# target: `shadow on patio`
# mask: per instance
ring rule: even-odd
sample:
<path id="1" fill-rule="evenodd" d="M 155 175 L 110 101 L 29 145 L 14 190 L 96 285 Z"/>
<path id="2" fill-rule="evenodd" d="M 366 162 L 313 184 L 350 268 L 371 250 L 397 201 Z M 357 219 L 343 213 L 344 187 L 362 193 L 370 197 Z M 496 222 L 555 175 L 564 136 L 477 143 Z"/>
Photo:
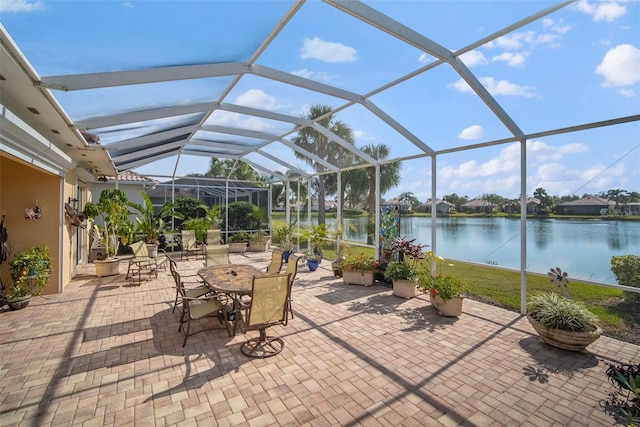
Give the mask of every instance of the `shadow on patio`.
<path id="1" fill-rule="evenodd" d="M 175 292 L 171 277 L 162 271 L 157 279 L 129 287 L 122 275 L 97 279 L 90 271 L 74 280 L 64 294 L 35 298 L 26 310 L 0 313 L 1 349 L 4 356 L 0 368 L 0 415 L 3 425 L 99 425 L 148 424 L 173 425 L 189 419 L 200 425 L 257 425 L 472 425 L 614 425 L 600 407 L 610 389 L 605 374 L 605 361 L 628 361 L 639 353 L 639 347 L 603 337 L 582 353 L 567 352 L 541 344 L 526 320 L 519 314 L 466 299 L 463 314 L 459 319 L 440 317 L 423 295 L 410 300 L 394 297 L 388 287 L 377 285 L 370 287 L 345 285 L 324 267 L 312 273 L 302 267 L 293 289 L 294 319 L 285 327 L 272 328 L 271 333 L 285 338 L 285 351 L 270 359 L 248 359 L 239 352 L 245 336 L 228 337 L 225 330 L 209 330 L 190 337 L 184 349 L 178 329 L 179 312 L 171 313 Z M 261 254 L 232 255 L 232 262 L 266 266 L 269 258 Z M 193 273 L 202 266 L 202 261 L 177 261 L 180 272 Z M 208 327 L 221 327 L 215 318 Z"/>

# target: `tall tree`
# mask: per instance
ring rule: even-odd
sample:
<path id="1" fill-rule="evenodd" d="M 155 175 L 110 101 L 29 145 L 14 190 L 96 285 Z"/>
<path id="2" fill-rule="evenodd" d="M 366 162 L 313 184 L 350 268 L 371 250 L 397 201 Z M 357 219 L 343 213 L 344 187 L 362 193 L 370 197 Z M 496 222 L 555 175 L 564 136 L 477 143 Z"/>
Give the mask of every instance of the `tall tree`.
<path id="1" fill-rule="evenodd" d="M 403 192 L 398 196 L 398 200 L 401 202 L 409 204 L 412 208 L 414 208 L 420 204 L 419 199 L 411 192 Z"/>
<path id="2" fill-rule="evenodd" d="M 292 139 L 293 143 L 336 166 L 346 166 L 346 159 L 350 156 L 349 152 L 334 141 L 330 140 L 327 136 L 309 127 L 304 127 L 298 132 L 298 136 Z M 315 105 L 310 108 L 309 112 L 304 118 L 314 121 L 320 125 L 351 144 L 355 143 L 352 129 L 345 123 L 335 118 L 331 113 L 331 107 L 327 105 Z M 318 224 L 325 224 L 325 199 L 326 197 L 325 186 L 330 180 L 336 178 L 325 175 L 319 175 L 317 181 L 318 215 Z M 303 160 L 314 168 L 318 172 L 322 172 L 325 170 L 324 166 L 301 154 L 296 152 L 295 154 L 297 158 Z"/>
<path id="3" fill-rule="evenodd" d="M 619 213 L 619 206 L 620 202 L 624 202 L 625 201 L 628 194 L 629 193 L 625 190 L 619 189 L 612 189 L 607 192 L 607 199 L 615 201 L 614 211 Z"/>
<path id="4" fill-rule="evenodd" d="M 227 178 L 234 180 L 241 180 L 263 182 L 265 181 L 261 174 L 246 163 L 240 160 L 222 159 L 211 157 L 209 169 L 205 174 L 206 177 Z"/>
<path id="5" fill-rule="evenodd" d="M 549 204 L 549 197 L 545 189 L 541 187 L 537 187 L 533 194 L 533 197 L 538 199 L 540 202 L 540 207 L 543 212 L 547 212 L 547 211 Z"/>
<path id="6" fill-rule="evenodd" d="M 380 198 L 383 194 L 392 188 L 400 184 L 401 178 L 400 174 L 402 167 L 401 162 L 394 162 L 381 165 L 380 170 L 380 193 L 376 195 L 376 167 L 371 167 L 365 168 L 364 172 L 367 178 L 368 184 L 368 219 L 370 230 L 375 227 L 374 223 L 376 201 L 376 197 Z M 385 160 L 390 154 L 390 148 L 384 144 L 375 145 L 371 144 L 362 147 L 361 150 L 376 160 Z M 368 231 L 367 244 L 374 244 L 374 233 Z"/>

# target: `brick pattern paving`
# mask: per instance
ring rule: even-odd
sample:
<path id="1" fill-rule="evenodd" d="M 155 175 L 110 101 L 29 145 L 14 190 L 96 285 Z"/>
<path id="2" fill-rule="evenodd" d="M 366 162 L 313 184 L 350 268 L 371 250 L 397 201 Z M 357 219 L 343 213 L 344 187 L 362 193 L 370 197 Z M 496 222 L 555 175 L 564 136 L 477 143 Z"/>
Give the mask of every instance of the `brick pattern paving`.
<path id="1" fill-rule="evenodd" d="M 195 323 L 193 327 L 209 329 L 190 337 L 184 349 L 178 327 L 179 312 L 171 313 L 175 290 L 170 275 L 162 271 L 158 278 L 132 286 L 124 280 L 125 262 L 120 276 L 96 278 L 88 266 L 86 274 L 76 278 L 63 294 L 34 298 L 25 310 L 0 312 L 0 425 L 5 426 L 147 426 L 242 425 L 256 427 L 277 425 L 342 426 L 594 426 L 615 424 L 600 406 L 611 389 L 604 374 L 606 361 L 630 361 L 640 350 L 637 346 L 603 337 L 582 353 L 567 352 L 541 344 L 526 319 L 518 314 L 467 299 L 460 319 L 439 316 L 424 295 L 407 301 L 393 296 L 389 287 L 377 284 L 371 287 L 347 285 L 332 276 L 327 261 L 314 273 L 301 266 L 293 291 L 294 319 L 285 327 L 272 327 L 269 332 L 283 337 L 286 345 L 282 353 L 269 359 L 249 359 L 239 352 L 244 336 L 229 337 L 216 318 Z M 232 255 L 232 262 L 267 267 L 269 253 Z M 203 262 L 177 261 L 180 272 L 194 274 Z"/>

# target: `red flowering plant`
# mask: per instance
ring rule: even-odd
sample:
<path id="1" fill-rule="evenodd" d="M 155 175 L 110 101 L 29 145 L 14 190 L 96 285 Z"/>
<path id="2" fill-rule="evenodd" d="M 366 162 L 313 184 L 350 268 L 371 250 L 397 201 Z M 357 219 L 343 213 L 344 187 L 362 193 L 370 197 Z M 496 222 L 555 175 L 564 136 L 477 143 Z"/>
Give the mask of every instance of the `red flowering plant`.
<path id="1" fill-rule="evenodd" d="M 377 262 L 373 256 L 367 255 L 363 252 L 356 253 L 352 251 L 350 251 L 346 254 L 344 262 L 342 266 L 343 270 L 362 271 L 374 271 L 377 267 Z"/>
<path id="2" fill-rule="evenodd" d="M 427 270 L 420 272 L 418 276 L 419 286 L 424 292 L 428 291 L 432 297 L 439 296 L 445 301 L 455 297 L 463 296 L 464 292 L 464 284 L 459 278 L 451 274 L 438 271 L 432 273 Z M 441 257 L 437 257 L 441 261 L 445 260 Z"/>

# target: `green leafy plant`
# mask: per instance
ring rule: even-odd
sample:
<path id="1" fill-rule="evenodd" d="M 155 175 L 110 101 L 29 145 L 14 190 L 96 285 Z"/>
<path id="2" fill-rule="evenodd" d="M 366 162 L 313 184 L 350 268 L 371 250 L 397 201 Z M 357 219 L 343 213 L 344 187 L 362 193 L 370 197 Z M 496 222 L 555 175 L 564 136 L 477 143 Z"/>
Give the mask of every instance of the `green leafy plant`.
<path id="1" fill-rule="evenodd" d="M 552 292 L 543 292 L 532 296 L 527 304 L 528 310 L 528 314 L 535 320 L 546 327 L 555 329 L 582 332 L 589 332 L 597 330 L 598 317 L 592 313 L 581 303 Z"/>
<path id="2" fill-rule="evenodd" d="M 129 202 L 129 206 L 138 211 L 138 217 L 136 217 L 137 226 L 136 227 L 136 232 L 142 234 L 145 242 L 150 244 L 157 243 L 165 225 L 164 221 L 160 215 L 156 215 L 150 198 L 147 193 L 143 191 L 141 194 L 144 201 L 143 205 L 132 202 Z"/>
<path id="3" fill-rule="evenodd" d="M 384 275 L 387 280 L 415 280 L 418 276 L 418 263 L 420 259 L 424 257 L 422 249 L 427 246 L 414 243 L 416 239 L 408 240 L 405 238 L 397 238 L 391 248 L 398 253 L 400 260 L 390 262 L 386 267 Z"/>
<path id="4" fill-rule="evenodd" d="M 358 253 L 350 251 L 346 254 L 344 262 L 342 266 L 343 270 L 360 271 L 373 271 L 378 267 L 378 263 L 373 256 L 367 255 L 363 252 Z"/>
<path id="5" fill-rule="evenodd" d="M 192 230 L 195 232 L 196 240 L 199 242 L 204 242 L 206 239 L 207 231 L 209 228 L 210 224 L 208 220 L 204 218 L 189 218 L 183 222 L 183 230 Z"/>
<path id="6" fill-rule="evenodd" d="M 640 288 L 640 256 L 636 255 L 620 255 L 616 256 L 613 256 L 610 261 L 612 271 L 616 277 L 617 282 L 621 285 Z M 631 292 L 627 291 L 623 291 L 624 298 L 628 301 L 640 303 L 640 293 Z"/>
<path id="7" fill-rule="evenodd" d="M 321 224 L 317 225 L 311 225 L 305 228 L 302 233 L 302 240 L 308 240 L 309 244 L 309 249 L 317 253 L 322 254 L 322 246 L 325 240 L 328 236 L 328 232 L 325 224 Z"/>
<path id="8" fill-rule="evenodd" d="M 229 242 L 234 243 L 247 243 L 251 240 L 249 234 L 245 231 L 239 231 L 237 232 L 232 234 L 230 238 L 229 237 Z"/>
<path id="9" fill-rule="evenodd" d="M 39 294 L 48 281 L 52 270 L 52 260 L 47 247 L 41 248 L 37 246 L 33 246 L 28 250 L 16 253 L 15 257 L 9 264 L 11 276 L 15 284 L 14 288 L 9 289 L 8 297 L 21 297 L 33 293 Z"/>
<path id="10" fill-rule="evenodd" d="M 260 243 L 263 241 L 263 237 L 267 235 L 265 231 L 260 229 L 260 230 L 250 234 L 249 239 L 250 243 Z"/>
<path id="11" fill-rule="evenodd" d="M 388 280 L 414 280 L 417 278 L 418 274 L 417 270 L 407 263 L 402 261 L 391 261 L 387 266 L 384 272 L 384 277 Z"/>
<path id="12" fill-rule="evenodd" d="M 110 258 L 114 257 L 117 253 L 121 240 L 123 245 L 127 245 L 133 230 L 133 224 L 129 219 L 129 213 L 128 209 L 129 203 L 127 196 L 122 190 L 114 189 L 106 189 L 101 192 L 98 203 L 86 202 L 83 212 L 89 219 L 93 220 L 100 215 L 104 225 L 101 229 L 108 256 Z"/>
<path id="13" fill-rule="evenodd" d="M 440 296 L 445 301 L 451 300 L 451 298 L 463 296 L 464 292 L 464 284 L 459 278 L 451 274 L 439 272 L 432 273 L 427 270 L 418 273 L 418 286 L 425 291 L 429 292 L 431 296 Z"/>
<path id="14" fill-rule="evenodd" d="M 626 424 L 630 426 L 638 425 L 640 422 L 640 363 L 630 364 L 625 363 L 615 364 L 605 362 L 607 365 L 606 375 L 611 383 L 614 387 L 616 391 L 609 393 L 610 399 L 605 402 L 605 411 L 613 416 L 617 422 Z"/>
<path id="15" fill-rule="evenodd" d="M 285 224 L 276 229 L 275 236 L 278 241 L 281 248 L 285 251 L 293 251 L 293 236 L 295 224 L 295 220 L 294 222 L 289 224 Z"/>

